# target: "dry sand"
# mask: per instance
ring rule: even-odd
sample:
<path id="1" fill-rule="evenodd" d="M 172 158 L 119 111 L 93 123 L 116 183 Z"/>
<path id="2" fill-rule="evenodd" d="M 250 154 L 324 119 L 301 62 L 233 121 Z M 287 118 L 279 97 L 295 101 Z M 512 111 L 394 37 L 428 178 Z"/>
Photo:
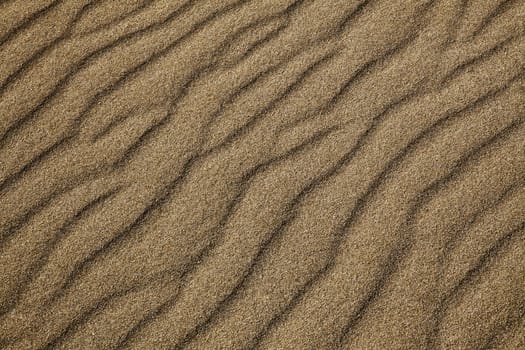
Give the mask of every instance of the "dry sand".
<path id="1" fill-rule="evenodd" d="M 0 349 L 297 349 L 525 349 L 525 0 L 2 0 L 0 4 Z"/>

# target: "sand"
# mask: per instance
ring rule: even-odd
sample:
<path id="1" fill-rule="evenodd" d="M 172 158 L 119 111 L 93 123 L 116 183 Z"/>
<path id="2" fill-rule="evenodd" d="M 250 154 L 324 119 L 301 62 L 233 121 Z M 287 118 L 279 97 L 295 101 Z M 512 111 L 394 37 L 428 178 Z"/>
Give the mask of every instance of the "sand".
<path id="1" fill-rule="evenodd" d="M 5 0 L 0 2 L 0 349 L 8 349 L 448 349 L 525 349 L 525 0 Z"/>

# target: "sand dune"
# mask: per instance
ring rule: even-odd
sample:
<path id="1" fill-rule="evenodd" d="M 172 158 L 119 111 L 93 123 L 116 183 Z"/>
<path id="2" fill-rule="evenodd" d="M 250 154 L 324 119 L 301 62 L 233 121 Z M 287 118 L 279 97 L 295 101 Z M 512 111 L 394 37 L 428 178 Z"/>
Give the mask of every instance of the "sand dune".
<path id="1" fill-rule="evenodd" d="M 525 0 L 3 0 L 0 5 L 0 349 L 521 349 L 525 350 Z"/>

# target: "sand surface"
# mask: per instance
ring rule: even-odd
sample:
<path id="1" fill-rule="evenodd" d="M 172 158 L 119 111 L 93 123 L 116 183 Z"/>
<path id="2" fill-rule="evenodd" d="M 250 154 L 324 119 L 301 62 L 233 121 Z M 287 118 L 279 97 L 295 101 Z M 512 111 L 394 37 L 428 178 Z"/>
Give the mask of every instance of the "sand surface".
<path id="1" fill-rule="evenodd" d="M 369 349 L 373 350 L 470 349 L 525 350 L 525 0 L 0 0 L 0 349 L 226 349 Z"/>

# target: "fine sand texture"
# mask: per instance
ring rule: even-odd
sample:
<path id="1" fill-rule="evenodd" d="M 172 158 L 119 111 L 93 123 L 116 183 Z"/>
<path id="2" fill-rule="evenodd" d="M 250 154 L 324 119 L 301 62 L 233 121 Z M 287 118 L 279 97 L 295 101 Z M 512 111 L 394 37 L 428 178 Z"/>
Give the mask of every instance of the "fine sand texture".
<path id="1" fill-rule="evenodd" d="M 246 349 L 349 350 L 525 350 L 525 0 L 0 0 L 0 350 L 51 349 L 237 350 Z"/>

